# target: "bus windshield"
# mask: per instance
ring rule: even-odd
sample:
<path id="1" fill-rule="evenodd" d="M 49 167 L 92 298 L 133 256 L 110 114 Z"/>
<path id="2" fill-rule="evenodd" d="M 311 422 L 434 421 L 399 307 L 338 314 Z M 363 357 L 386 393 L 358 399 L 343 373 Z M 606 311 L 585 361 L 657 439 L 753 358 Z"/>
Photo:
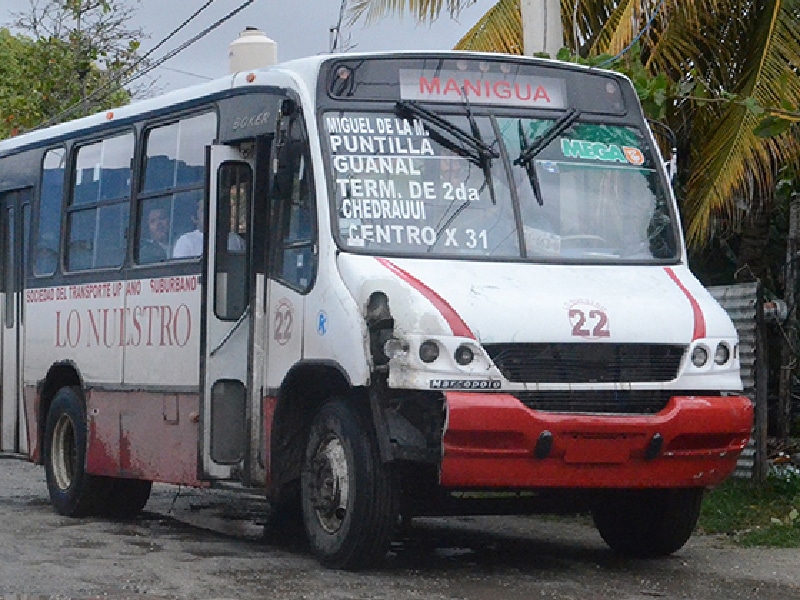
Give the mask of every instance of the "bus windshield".
<path id="1" fill-rule="evenodd" d="M 468 105 L 432 112 L 401 101 L 394 112 L 328 112 L 323 116 L 327 139 L 337 234 L 342 248 L 359 252 L 437 257 L 452 256 L 555 262 L 659 262 L 677 258 L 678 242 L 673 213 L 653 156 L 641 132 L 634 127 L 583 122 L 575 111 L 543 120 L 520 115 L 473 115 Z"/>

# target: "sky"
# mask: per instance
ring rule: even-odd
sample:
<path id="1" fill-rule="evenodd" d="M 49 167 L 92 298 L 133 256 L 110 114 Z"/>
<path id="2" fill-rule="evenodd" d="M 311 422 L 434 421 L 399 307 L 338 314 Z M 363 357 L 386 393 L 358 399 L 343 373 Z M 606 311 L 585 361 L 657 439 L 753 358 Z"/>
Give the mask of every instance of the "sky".
<path id="1" fill-rule="evenodd" d="M 228 45 L 248 26 L 257 27 L 277 43 L 278 60 L 283 61 L 330 51 L 330 29 L 338 20 L 342 0 L 255 0 L 251 4 L 205 37 L 165 63 L 152 73 L 158 91 L 169 91 L 226 75 L 228 71 Z M 450 49 L 497 0 L 478 0 L 475 4 L 461 13 L 458 22 L 445 15 L 431 25 L 418 25 L 411 16 L 392 16 L 368 27 L 362 21 L 343 30 L 343 43 L 348 43 L 353 51 L 436 49 Z M 146 52 L 174 30 L 205 4 L 208 0 L 122 0 L 138 9 L 132 25 L 142 27 L 151 37 L 142 41 L 142 53 Z M 167 44 L 151 57 L 157 59 L 244 4 L 246 0 L 214 0 L 205 10 Z M 10 26 L 12 13 L 29 11 L 30 0 L 0 0 L 0 26 Z"/>

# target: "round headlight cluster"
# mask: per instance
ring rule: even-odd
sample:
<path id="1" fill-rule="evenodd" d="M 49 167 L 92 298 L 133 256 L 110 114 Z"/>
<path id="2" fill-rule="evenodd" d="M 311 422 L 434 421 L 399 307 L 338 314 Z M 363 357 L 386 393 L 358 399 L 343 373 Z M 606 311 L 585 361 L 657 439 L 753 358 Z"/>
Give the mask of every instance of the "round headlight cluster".
<path id="1" fill-rule="evenodd" d="M 722 366 L 728 363 L 732 357 L 731 349 L 728 344 L 724 342 L 719 342 L 716 347 L 713 358 L 715 365 Z M 702 345 L 698 345 L 693 348 L 691 356 L 691 360 L 693 365 L 698 368 L 704 367 L 709 362 L 709 349 Z"/>
<path id="2" fill-rule="evenodd" d="M 432 363 L 439 358 L 441 349 L 438 343 L 433 340 L 426 340 L 420 344 L 419 351 L 419 356 L 421 361 L 428 364 Z M 454 351 L 454 359 L 457 364 L 462 366 L 466 366 L 472 363 L 475 359 L 475 351 L 470 345 L 462 344 Z"/>

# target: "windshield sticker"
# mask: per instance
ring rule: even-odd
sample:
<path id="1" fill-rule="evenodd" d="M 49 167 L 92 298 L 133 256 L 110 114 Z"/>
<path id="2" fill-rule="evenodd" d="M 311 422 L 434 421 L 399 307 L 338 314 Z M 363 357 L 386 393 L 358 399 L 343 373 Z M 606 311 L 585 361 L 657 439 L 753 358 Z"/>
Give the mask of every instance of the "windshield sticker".
<path id="1" fill-rule="evenodd" d="M 628 146 L 620 146 L 616 144 L 607 144 L 600 142 L 570 139 L 565 138 L 561 140 L 561 146 L 563 155 L 568 158 L 576 158 L 590 160 L 597 160 L 605 162 L 612 162 L 627 163 L 638 166 L 644 164 L 645 160 L 644 155 L 640 149 Z"/>
<path id="2" fill-rule="evenodd" d="M 564 108 L 566 104 L 565 82 L 561 79 L 519 75 L 507 76 L 497 73 L 438 70 L 423 71 L 410 69 L 400 69 L 401 99 L 434 102 L 462 102 L 465 98 L 474 104 L 482 104 L 531 107 Z"/>
<path id="3" fill-rule="evenodd" d="M 466 150 L 430 131 L 422 120 L 374 115 L 326 115 L 323 120 L 330 142 L 334 192 L 336 196 L 340 235 L 347 246 L 354 248 L 378 246 L 425 250 L 435 247 L 454 252 L 465 251 L 486 252 L 490 247 L 487 213 L 497 212 L 496 203 L 492 202 L 485 172 L 477 162 L 462 154 Z"/>

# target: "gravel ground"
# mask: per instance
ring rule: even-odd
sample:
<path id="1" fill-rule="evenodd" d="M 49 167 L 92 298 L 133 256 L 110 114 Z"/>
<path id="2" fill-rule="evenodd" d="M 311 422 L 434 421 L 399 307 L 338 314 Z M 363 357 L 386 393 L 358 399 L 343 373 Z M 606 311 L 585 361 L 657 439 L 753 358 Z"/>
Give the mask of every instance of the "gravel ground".
<path id="1" fill-rule="evenodd" d="M 394 545 L 384 567 L 363 574 L 324 570 L 307 554 L 301 539 L 264 539 L 263 531 L 264 500 L 230 492 L 194 490 L 157 485 L 142 516 L 126 523 L 94 519 L 74 519 L 58 516 L 49 506 L 43 469 L 11 456 L 0 459 L 3 486 L 0 495 L 0 598 L 12 600 L 73 599 L 206 599 L 424 599 L 529 600 L 533 598 L 626 600 L 661 598 L 712 600 L 755 598 L 771 600 L 800 599 L 800 550 L 746 549 L 733 547 L 724 537 L 695 535 L 681 552 L 664 560 L 625 561 L 608 550 L 588 520 L 510 517 L 428 519 L 417 522 L 406 537 Z"/>

